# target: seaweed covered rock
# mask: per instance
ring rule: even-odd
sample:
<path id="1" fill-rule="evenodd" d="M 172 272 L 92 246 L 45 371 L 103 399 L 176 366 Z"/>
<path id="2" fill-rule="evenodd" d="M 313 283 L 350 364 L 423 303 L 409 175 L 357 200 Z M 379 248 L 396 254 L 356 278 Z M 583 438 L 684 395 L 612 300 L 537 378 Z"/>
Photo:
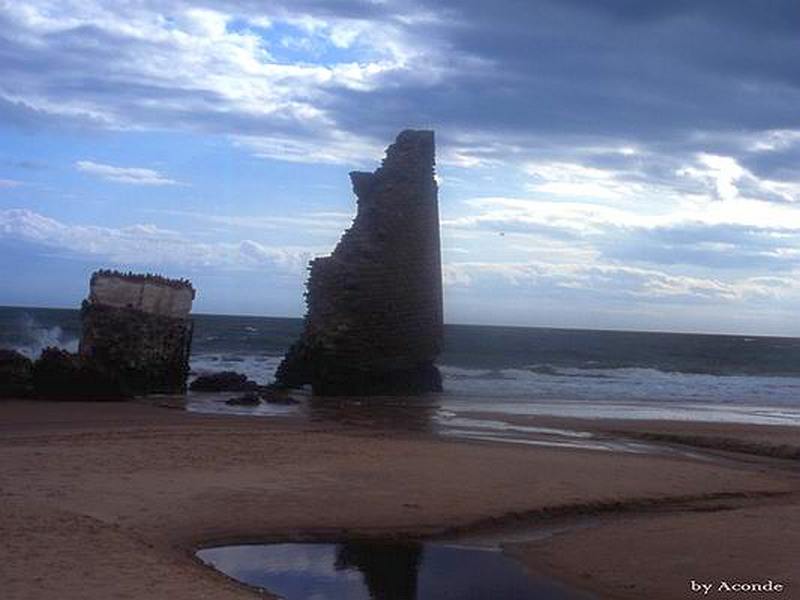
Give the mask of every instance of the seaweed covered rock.
<path id="1" fill-rule="evenodd" d="M 233 406 L 258 406 L 261 402 L 261 398 L 258 393 L 253 392 L 249 392 L 241 396 L 234 397 L 229 399 L 225 401 L 225 404 Z"/>
<path id="2" fill-rule="evenodd" d="M 200 375 L 190 384 L 189 389 L 193 391 L 208 392 L 227 392 L 256 391 L 260 387 L 257 383 L 247 378 L 247 376 L 233 371 L 222 371 L 222 372 Z"/>
<path id="3" fill-rule="evenodd" d="M 53 347 L 48 347 L 43 350 L 40 356 L 33 365 L 33 382 L 37 395 L 50 397 L 55 396 L 77 395 L 77 388 L 81 383 L 79 379 L 81 370 L 79 357 L 67 351 Z"/>
<path id="4" fill-rule="evenodd" d="M 268 386 L 261 388 L 261 398 L 264 403 L 275 405 L 296 405 L 300 403 L 298 400 L 290 396 L 287 388 L 280 389 L 273 386 Z"/>
<path id="5" fill-rule="evenodd" d="M 28 358 L 16 351 L 5 349 L 0 349 L 0 398 L 23 397 L 27 397 L 32 393 L 33 387 L 32 373 L 33 371 L 33 362 Z"/>
<path id="6" fill-rule="evenodd" d="M 34 392 L 37 397 L 56 399 L 75 399 L 112 400 L 128 398 L 131 394 L 113 373 L 106 372 L 93 365 L 85 363 L 80 356 L 58 348 L 51 347 L 44 349 L 40 357 L 34 362 L 32 370 L 32 380 Z"/>

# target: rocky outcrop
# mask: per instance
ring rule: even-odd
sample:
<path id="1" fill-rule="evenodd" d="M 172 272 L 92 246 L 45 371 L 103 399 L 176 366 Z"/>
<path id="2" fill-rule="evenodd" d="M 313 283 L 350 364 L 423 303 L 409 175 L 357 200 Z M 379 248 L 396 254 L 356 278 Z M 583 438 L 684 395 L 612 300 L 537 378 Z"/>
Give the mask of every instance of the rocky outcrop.
<path id="1" fill-rule="evenodd" d="M 81 359 L 88 367 L 113 377 L 125 392 L 131 394 L 166 393 L 181 393 L 185 391 L 189 368 L 189 358 L 192 334 L 192 322 L 189 316 L 195 291 L 187 280 L 175 280 L 153 275 L 125 274 L 114 271 L 98 271 L 91 276 L 89 298 L 82 303 L 82 332 L 79 351 Z"/>
<path id="2" fill-rule="evenodd" d="M 234 397 L 229 399 L 225 401 L 225 404 L 232 406 L 257 406 L 261 404 L 261 398 L 258 394 L 254 392 L 250 392 L 241 396 Z"/>
<path id="3" fill-rule="evenodd" d="M 285 405 L 287 406 L 300 404 L 300 401 L 294 398 L 287 393 L 287 390 L 277 390 L 273 389 L 268 386 L 260 387 L 260 396 L 262 401 L 268 404 L 275 405 Z"/>
<path id="4" fill-rule="evenodd" d="M 29 396 L 33 391 L 32 373 L 33 365 L 32 361 L 20 353 L 12 350 L 0 349 L 0 398 L 25 397 Z"/>
<path id="5" fill-rule="evenodd" d="M 434 177 L 434 136 L 432 131 L 402 131 L 388 150 L 381 167 L 373 173 L 351 172 L 350 177 L 358 203 L 357 215 L 350 229 L 346 231 L 331 255 L 311 261 L 306 297 L 307 311 L 303 335 L 290 349 L 277 371 L 277 381 L 288 386 L 311 384 L 315 395 L 362 395 L 412 393 L 441 390 L 441 378 L 434 362 L 441 349 L 442 329 L 442 291 L 437 187 Z"/>
<path id="6" fill-rule="evenodd" d="M 129 395 L 122 387 L 120 381 L 115 373 L 106 371 L 96 365 L 83 361 L 80 356 L 59 348 L 50 347 L 44 349 L 39 358 L 33 363 L 32 379 L 35 396 L 41 398 L 71 400 L 112 400 L 123 399 Z"/>
<path id="7" fill-rule="evenodd" d="M 224 371 L 198 376 L 189 386 L 191 391 L 206 392 L 225 392 L 254 391 L 258 389 L 259 385 L 255 382 L 247 378 L 247 376 L 233 371 Z"/>

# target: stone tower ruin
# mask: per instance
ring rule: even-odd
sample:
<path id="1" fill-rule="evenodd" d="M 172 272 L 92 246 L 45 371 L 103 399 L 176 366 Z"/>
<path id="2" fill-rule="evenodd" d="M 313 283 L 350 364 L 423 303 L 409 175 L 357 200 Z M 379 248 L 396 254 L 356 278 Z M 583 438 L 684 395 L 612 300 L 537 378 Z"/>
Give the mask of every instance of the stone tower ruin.
<path id="1" fill-rule="evenodd" d="M 414 393 L 441 390 L 441 377 L 434 363 L 441 349 L 443 324 L 442 291 L 437 185 L 434 177 L 435 149 L 433 131 L 405 130 L 387 150 L 381 167 L 374 172 L 351 172 L 350 177 L 357 200 L 357 214 L 352 225 L 344 234 L 331 255 L 314 259 L 310 263 L 306 294 L 307 312 L 302 336 L 290 349 L 276 372 L 277 382 L 291 386 L 311 384 L 316 395 L 357 395 Z"/>
<path id="2" fill-rule="evenodd" d="M 130 394 L 165 393 L 181 393 L 185 391 L 189 368 L 189 358 L 192 334 L 192 322 L 189 316 L 195 291 L 190 282 L 156 276 L 101 270 L 91 276 L 89 297 L 83 301 L 81 312 L 82 326 L 79 354 L 83 362 L 118 382 L 121 388 Z"/>

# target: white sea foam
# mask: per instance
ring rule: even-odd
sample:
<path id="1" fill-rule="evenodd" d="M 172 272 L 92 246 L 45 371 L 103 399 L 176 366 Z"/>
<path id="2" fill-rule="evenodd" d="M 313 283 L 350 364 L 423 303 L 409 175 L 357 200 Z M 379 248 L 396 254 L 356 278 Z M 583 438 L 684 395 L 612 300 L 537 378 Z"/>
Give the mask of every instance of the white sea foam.
<path id="1" fill-rule="evenodd" d="M 535 416 L 555 416 L 581 418 L 603 419 L 656 420 L 738 423 L 800 426 L 800 407 L 778 409 L 769 406 L 747 405 L 686 403 L 672 402 L 663 404 L 643 401 L 619 401 L 608 399 L 592 401 L 519 399 L 515 401 L 496 398 L 463 398 L 453 397 L 442 403 L 443 408 L 460 414 L 490 411 L 506 415 Z"/>
<path id="2" fill-rule="evenodd" d="M 79 339 L 66 335 L 60 326 L 46 327 L 40 324 L 32 317 L 28 315 L 23 315 L 17 334 L 20 340 L 14 349 L 31 359 L 36 359 L 46 347 L 57 347 L 72 352 L 78 352 Z"/>
<path id="3" fill-rule="evenodd" d="M 560 399 L 589 401 L 628 400 L 643 402 L 656 402 L 735 403 L 797 406 L 800 395 L 800 377 L 737 375 L 722 375 L 670 372 L 647 368 L 587 369 L 558 367 L 547 365 L 534 365 L 529 368 L 515 368 L 492 370 L 455 368 L 446 366 L 442 368 L 445 390 L 461 396 L 539 399 Z"/>
<path id="4" fill-rule="evenodd" d="M 191 355 L 190 365 L 193 375 L 198 375 L 224 371 L 236 371 L 263 385 L 273 382 L 276 369 L 282 360 L 282 356 L 262 355 L 252 355 L 229 353 L 208 354 Z"/>
<path id="5" fill-rule="evenodd" d="M 239 394 L 232 392 L 218 392 L 210 393 L 189 391 L 186 397 L 186 410 L 199 413 L 236 415 L 260 417 L 276 417 L 298 415 L 303 408 L 298 405 L 283 405 L 262 402 L 254 406 L 232 405 L 226 404 L 226 401 Z"/>

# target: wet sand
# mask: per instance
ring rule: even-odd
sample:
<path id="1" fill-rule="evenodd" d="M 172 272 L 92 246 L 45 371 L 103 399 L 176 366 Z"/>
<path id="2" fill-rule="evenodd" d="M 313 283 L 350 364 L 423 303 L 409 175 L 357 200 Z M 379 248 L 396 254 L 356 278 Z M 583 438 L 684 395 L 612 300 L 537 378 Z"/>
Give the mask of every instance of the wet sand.
<path id="1" fill-rule="evenodd" d="M 517 430 L 537 429 L 554 431 L 553 437 L 558 437 L 558 432 L 565 432 L 562 438 L 585 439 L 600 441 L 639 442 L 656 444 L 664 450 L 684 450 L 688 453 L 697 450 L 723 457 L 729 454 L 740 460 L 753 460 L 756 456 L 800 460 L 800 427 L 781 425 L 764 425 L 718 422 L 695 422 L 689 421 L 589 419 L 549 416 L 522 416 L 488 412 L 472 411 L 462 416 L 478 423 L 497 423 L 504 427 L 497 427 L 501 434 L 511 435 Z"/>
<path id="2" fill-rule="evenodd" d="M 5 598 L 220 598 L 256 598 L 258 594 L 199 564 L 192 555 L 199 546 L 240 541 L 334 539 L 344 536 L 415 535 L 488 535 L 499 532 L 553 531 L 517 541 L 507 548 L 535 572 L 550 574 L 604 598 L 690 598 L 689 581 L 777 581 L 786 591 L 760 596 L 793 598 L 798 595 L 797 557 L 800 553 L 800 481 L 796 461 L 740 452 L 715 451 L 700 458 L 519 445 L 438 437 L 427 428 L 361 427 L 345 421 L 200 415 L 139 404 L 8 402 L 0 403 L 0 580 Z M 793 431 L 743 425 L 696 425 L 681 423 L 584 422 L 537 418 L 536 425 L 631 435 L 655 433 L 772 443 L 781 436 L 789 446 L 798 444 Z"/>

